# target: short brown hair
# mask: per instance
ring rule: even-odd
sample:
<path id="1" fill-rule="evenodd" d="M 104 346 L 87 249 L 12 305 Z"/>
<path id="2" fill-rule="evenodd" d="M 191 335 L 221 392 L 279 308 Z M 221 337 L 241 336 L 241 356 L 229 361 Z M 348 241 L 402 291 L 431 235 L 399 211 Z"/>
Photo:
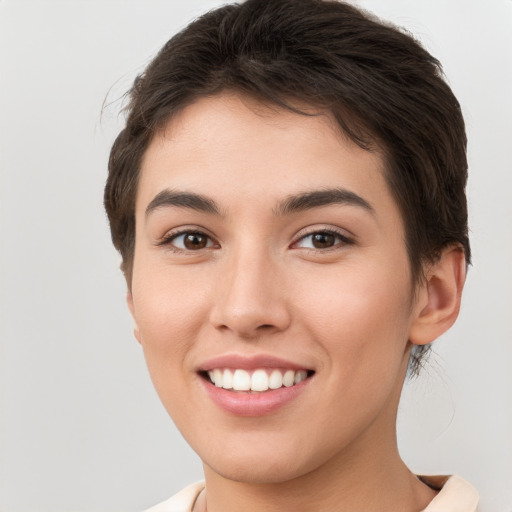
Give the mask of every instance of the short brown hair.
<path id="1" fill-rule="evenodd" d="M 413 278 L 420 279 L 425 262 L 433 261 L 444 247 L 457 244 L 465 251 L 466 262 L 470 261 L 465 190 L 467 171 L 465 127 L 459 104 L 443 77 L 441 66 L 412 36 L 346 3 L 324 0 L 249 0 L 244 3 L 224 6 L 206 13 L 168 41 L 142 74 L 137 77 L 129 94 L 126 125 L 112 147 L 104 199 L 114 244 L 122 256 L 122 268 L 130 284 L 135 242 L 135 198 L 141 160 L 154 134 L 175 114 L 198 98 L 231 89 L 305 115 L 296 105 L 301 102 L 332 113 L 342 129 L 356 144 L 370 151 L 374 148 L 381 150 L 386 158 L 386 178 L 404 219 L 407 247 Z"/>

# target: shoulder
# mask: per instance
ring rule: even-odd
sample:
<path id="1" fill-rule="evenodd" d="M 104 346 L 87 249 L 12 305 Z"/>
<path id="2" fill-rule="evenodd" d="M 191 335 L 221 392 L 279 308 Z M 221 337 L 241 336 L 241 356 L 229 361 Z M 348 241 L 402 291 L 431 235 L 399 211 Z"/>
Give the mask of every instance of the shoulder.
<path id="1" fill-rule="evenodd" d="M 422 512 L 478 512 L 477 508 L 479 497 L 478 493 L 474 487 L 460 476 L 454 475 L 450 476 L 422 476 L 420 479 L 435 489 L 439 489 L 439 493 Z"/>
<path id="2" fill-rule="evenodd" d="M 154 506 L 143 512 L 190 512 L 197 497 L 204 488 L 204 482 L 197 482 L 186 487 L 169 499 Z"/>
<path id="3" fill-rule="evenodd" d="M 462 478 L 456 475 L 451 476 L 422 476 L 421 479 L 426 483 L 432 487 L 440 490 L 438 494 L 423 512 L 478 512 L 477 508 L 479 496 L 474 487 Z M 191 512 L 194 503 L 200 493 L 204 488 L 204 482 L 197 482 L 186 487 L 169 499 L 144 511 L 147 512 Z"/>

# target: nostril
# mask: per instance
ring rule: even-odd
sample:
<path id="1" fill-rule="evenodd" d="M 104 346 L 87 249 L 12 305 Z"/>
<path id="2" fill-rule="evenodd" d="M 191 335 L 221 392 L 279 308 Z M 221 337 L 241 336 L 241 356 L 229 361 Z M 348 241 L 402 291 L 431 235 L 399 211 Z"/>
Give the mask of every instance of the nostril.
<path id="1" fill-rule="evenodd" d="M 209 320 L 212 325 L 218 330 L 224 332 L 230 331 L 244 338 L 254 338 L 263 335 L 269 335 L 276 332 L 285 330 L 289 326 L 290 318 L 289 312 L 284 303 L 274 303 L 268 300 L 264 300 L 260 298 L 254 298 L 254 294 L 240 297 L 233 293 L 226 302 L 221 300 L 215 303 L 210 313 Z"/>

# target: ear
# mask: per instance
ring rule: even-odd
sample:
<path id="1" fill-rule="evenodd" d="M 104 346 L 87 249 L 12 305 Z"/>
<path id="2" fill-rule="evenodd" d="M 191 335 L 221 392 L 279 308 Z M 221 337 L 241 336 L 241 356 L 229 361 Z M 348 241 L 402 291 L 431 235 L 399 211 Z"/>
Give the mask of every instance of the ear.
<path id="1" fill-rule="evenodd" d="M 438 260 L 429 267 L 425 281 L 420 284 L 417 296 L 416 313 L 409 332 L 409 340 L 415 345 L 425 345 L 433 341 L 448 330 L 454 324 L 459 312 L 462 292 L 466 275 L 466 263 L 463 249 L 457 246 L 452 246 L 445 249 Z"/>
<path id="2" fill-rule="evenodd" d="M 131 291 L 128 291 L 126 297 L 127 304 L 132 317 L 134 321 L 134 335 L 136 339 L 141 344 L 141 340 L 139 328 L 136 320 L 134 308 L 133 297 Z"/>

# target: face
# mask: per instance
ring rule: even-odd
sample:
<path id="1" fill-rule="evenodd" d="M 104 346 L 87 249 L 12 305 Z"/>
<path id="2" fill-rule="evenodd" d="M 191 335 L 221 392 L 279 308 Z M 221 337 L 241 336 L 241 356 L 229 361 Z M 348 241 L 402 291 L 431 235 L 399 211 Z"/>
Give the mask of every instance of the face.
<path id="1" fill-rule="evenodd" d="M 396 410 L 409 354 L 408 336 L 416 314 L 402 218 L 386 184 L 382 156 L 362 150 L 340 133 L 329 115 L 305 116 L 263 106 L 255 101 L 228 93 L 200 100 L 184 109 L 154 138 L 143 159 L 136 203 L 136 242 L 131 292 L 128 299 L 152 380 L 167 411 L 210 472 L 241 481 L 264 482 L 286 481 L 352 458 L 378 457 L 394 439 Z"/>

